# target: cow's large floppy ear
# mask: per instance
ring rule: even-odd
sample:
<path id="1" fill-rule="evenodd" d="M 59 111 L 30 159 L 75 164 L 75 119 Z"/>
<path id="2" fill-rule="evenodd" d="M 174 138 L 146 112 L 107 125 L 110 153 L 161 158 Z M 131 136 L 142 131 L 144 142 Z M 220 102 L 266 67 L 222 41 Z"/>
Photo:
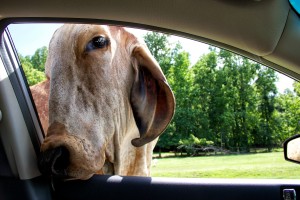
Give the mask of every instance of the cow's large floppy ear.
<path id="1" fill-rule="evenodd" d="M 175 103 L 174 95 L 169 86 L 163 73 L 158 64 L 145 46 L 136 46 L 132 52 L 132 58 L 135 74 L 135 78 L 131 92 L 131 104 L 135 120 L 140 133 L 140 138 L 132 139 L 132 144 L 137 147 L 140 147 L 156 138 L 164 131 L 174 115 Z"/>

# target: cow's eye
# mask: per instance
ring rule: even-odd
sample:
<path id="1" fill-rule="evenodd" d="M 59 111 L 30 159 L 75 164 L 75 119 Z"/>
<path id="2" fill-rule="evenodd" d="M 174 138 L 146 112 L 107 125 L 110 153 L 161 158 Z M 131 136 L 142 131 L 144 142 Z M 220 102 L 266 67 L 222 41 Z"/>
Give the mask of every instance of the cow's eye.
<path id="1" fill-rule="evenodd" d="M 105 48 L 107 45 L 108 47 L 109 41 L 110 40 L 102 36 L 98 36 L 96 37 L 95 37 L 87 44 L 86 51 L 92 51 L 90 50 Z"/>

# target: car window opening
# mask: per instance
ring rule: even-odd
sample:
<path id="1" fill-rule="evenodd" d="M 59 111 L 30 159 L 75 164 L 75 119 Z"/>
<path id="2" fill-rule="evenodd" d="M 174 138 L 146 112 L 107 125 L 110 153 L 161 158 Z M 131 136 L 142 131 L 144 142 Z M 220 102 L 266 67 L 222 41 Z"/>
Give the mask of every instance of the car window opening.
<path id="1" fill-rule="evenodd" d="M 176 99 L 175 115 L 163 134 L 160 135 L 155 147 L 152 158 L 151 176 L 158 177 L 213 178 L 273 178 L 280 179 L 284 178 L 293 179 L 300 177 L 300 172 L 295 171 L 296 165 L 284 161 L 282 144 L 289 137 L 299 132 L 299 115 L 297 111 L 300 95 L 300 87 L 299 83 L 265 66 L 229 51 L 175 36 L 149 31 L 130 29 L 131 33 L 144 40 L 151 54 L 159 65 Z M 8 27 L 16 46 L 24 73 L 28 82 L 31 87 L 48 79 L 50 74 L 45 75 L 45 64 L 50 51 L 49 43 L 53 33 L 61 24 L 46 25 L 40 24 L 13 24 Z M 84 84 L 76 86 L 76 91 L 83 107 L 76 110 L 89 113 L 84 116 L 77 117 L 80 123 L 91 131 L 95 131 L 91 126 L 92 118 L 88 118 L 92 109 L 102 112 L 95 104 L 101 100 L 92 102 L 85 98 L 96 98 L 95 88 L 90 85 L 95 77 L 91 67 L 85 69 L 85 76 L 78 76 L 78 80 L 85 80 Z M 82 53 L 85 59 L 92 59 L 82 66 L 87 66 L 99 55 L 104 52 L 109 56 L 108 49 L 114 49 L 114 41 L 98 47 L 93 46 L 92 38 L 101 37 L 105 42 L 109 35 L 104 28 L 101 33 L 90 39 L 89 51 Z M 152 77 L 160 71 L 151 71 L 146 66 L 140 74 L 148 82 L 139 89 L 143 94 L 138 93 L 134 98 L 150 91 L 141 88 L 154 84 L 156 88 L 160 87 L 158 79 Z M 60 123 L 48 127 L 47 123 L 43 121 L 42 112 L 39 112 L 41 123 L 44 128 L 44 132 L 49 134 L 58 129 L 64 130 L 64 134 L 73 131 L 78 126 L 72 125 L 74 129 L 69 129 L 64 124 Z M 106 167 L 100 170 L 100 174 L 114 173 L 111 151 L 106 149 L 106 156 L 102 163 Z M 92 142 L 82 145 L 83 154 L 78 155 L 81 159 L 96 152 L 93 148 L 89 148 Z M 138 119 L 139 112 L 135 117 L 137 128 L 141 131 L 145 129 L 147 122 Z M 140 48 L 134 55 L 148 57 L 148 52 Z M 49 96 L 45 95 L 34 103 L 44 105 Z M 75 137 L 71 139 L 80 148 L 81 143 Z M 26 30 L 32 35 L 27 38 L 21 35 Z M 151 98 L 155 93 L 149 93 L 147 98 Z M 59 155 L 55 155 L 52 159 L 59 159 Z M 49 89 L 49 83 L 42 86 Z M 65 113 L 71 111 L 62 107 Z M 75 148 L 68 142 L 68 148 Z M 115 89 L 107 87 L 108 92 Z M 298 8 L 294 1 L 289 1 L 294 5 Z M 148 64 L 140 63 L 139 67 Z M 73 93 L 67 93 L 63 98 Z M 70 67 L 72 62 L 65 66 Z M 101 68 L 103 73 L 108 72 Z M 57 41 L 63 43 L 62 39 Z M 104 102 L 109 105 L 109 101 Z"/>

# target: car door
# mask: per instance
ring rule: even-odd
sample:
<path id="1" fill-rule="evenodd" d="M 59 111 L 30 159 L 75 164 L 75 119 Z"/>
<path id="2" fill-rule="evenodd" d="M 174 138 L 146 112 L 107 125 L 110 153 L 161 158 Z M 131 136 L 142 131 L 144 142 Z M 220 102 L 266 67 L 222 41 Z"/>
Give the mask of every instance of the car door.
<path id="1" fill-rule="evenodd" d="M 170 178 L 144 177 L 136 177 L 106 176 L 96 175 L 85 181 L 80 180 L 68 181 L 63 181 L 50 177 L 45 177 L 41 175 L 38 169 L 37 158 L 39 155 L 39 146 L 43 139 L 41 127 L 29 89 L 23 73 L 11 38 L 8 32 L 2 29 L 1 46 L 0 52 L 1 60 L 0 100 L 1 120 L 0 124 L 1 144 L 0 152 L 1 160 L 0 193 L 1 199 L 116 199 L 224 199 L 222 200 L 231 199 L 283 199 L 283 196 L 290 197 L 299 192 L 300 182 L 295 180 L 251 180 L 247 179 L 243 180 L 239 179 L 234 180 L 230 179 Z"/>

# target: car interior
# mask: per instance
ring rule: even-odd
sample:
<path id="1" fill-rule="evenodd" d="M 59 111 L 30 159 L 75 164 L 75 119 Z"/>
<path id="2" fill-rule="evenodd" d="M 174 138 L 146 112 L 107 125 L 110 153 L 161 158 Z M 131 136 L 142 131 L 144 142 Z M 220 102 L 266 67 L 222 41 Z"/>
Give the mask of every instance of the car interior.
<path id="1" fill-rule="evenodd" d="M 20 68 L 20 62 L 10 34 L 6 29 L 9 24 L 36 23 L 80 23 L 118 25 L 156 31 L 176 35 L 222 48 L 246 57 L 271 68 L 297 81 L 300 79 L 300 16 L 296 7 L 292 6 L 294 1 L 282 0 L 245 0 L 241 1 L 227 0 L 197 1 L 190 0 L 184 1 L 165 0 L 139 1 L 132 0 L 120 1 L 103 1 L 89 0 L 84 2 L 67 0 L 46 2 L 30 0 L 29 1 L 3 0 L 0 9 L 0 58 L 0 199 L 169 199 L 258 199 L 296 199 L 296 193 L 300 193 L 300 181 L 296 179 L 229 179 L 137 177 L 129 177 L 102 175 L 95 175 L 88 180 L 62 181 L 53 177 L 46 177 L 40 173 L 37 160 L 40 155 L 40 146 L 44 138 L 43 132 L 31 94 L 23 72 Z M 287 160 L 298 162 L 285 154 Z M 288 150 L 288 139 L 283 147 Z"/>

